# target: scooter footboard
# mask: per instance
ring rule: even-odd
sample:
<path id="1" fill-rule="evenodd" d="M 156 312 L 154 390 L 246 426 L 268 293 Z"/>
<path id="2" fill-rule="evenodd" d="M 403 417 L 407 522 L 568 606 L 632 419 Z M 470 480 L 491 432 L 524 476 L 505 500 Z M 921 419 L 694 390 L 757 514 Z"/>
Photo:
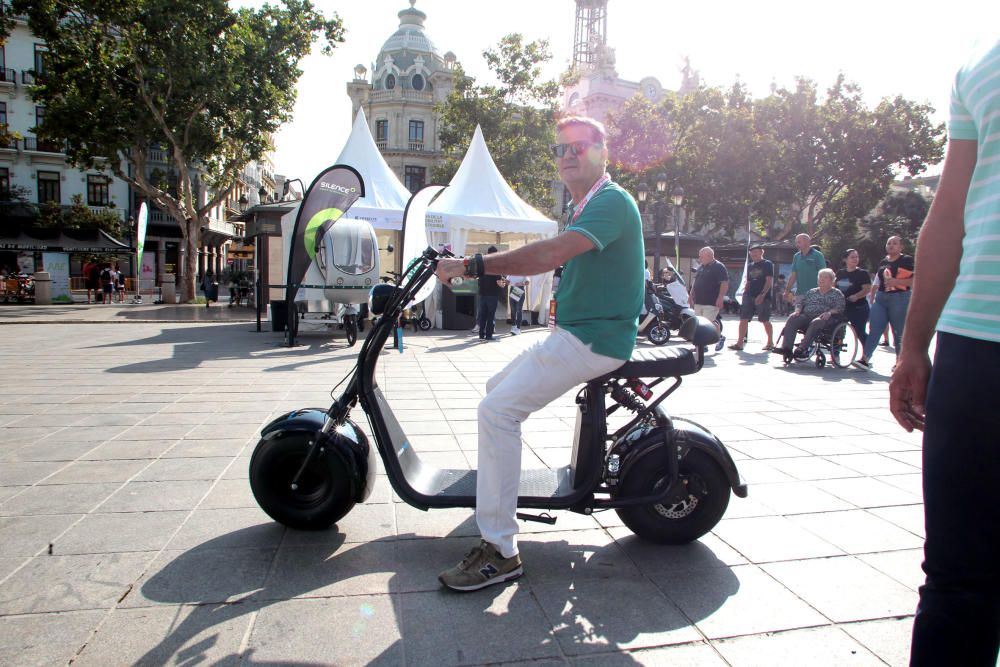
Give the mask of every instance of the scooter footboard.
<path id="1" fill-rule="evenodd" d="M 735 463 L 724 444 L 707 429 L 696 423 L 686 419 L 674 417 L 672 421 L 673 425 L 673 435 L 681 458 L 688 449 L 700 450 L 709 456 L 718 464 L 725 475 L 735 495 L 744 499 L 748 494 L 747 484 L 741 479 Z M 666 447 L 661 429 L 655 428 L 647 431 L 631 449 L 630 455 L 626 455 L 621 463 L 620 477 L 624 478 L 632 468 L 650 462 L 650 458 L 664 455 Z"/>
<path id="2" fill-rule="evenodd" d="M 363 502 L 369 497 L 373 489 L 378 465 L 375 449 L 370 445 L 367 437 L 355 423 L 349 419 L 330 434 L 326 444 L 327 449 L 342 460 L 350 474 L 355 502 Z M 326 420 L 327 410 L 320 408 L 306 408 L 284 414 L 273 420 L 261 429 L 261 441 L 284 437 L 294 434 L 316 434 L 321 430 Z"/>

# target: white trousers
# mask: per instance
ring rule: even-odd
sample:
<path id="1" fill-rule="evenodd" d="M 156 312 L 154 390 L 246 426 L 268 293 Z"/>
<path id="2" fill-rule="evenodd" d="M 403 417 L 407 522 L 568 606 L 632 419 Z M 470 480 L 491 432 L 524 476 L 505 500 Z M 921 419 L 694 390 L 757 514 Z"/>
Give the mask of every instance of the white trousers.
<path id="1" fill-rule="evenodd" d="M 567 331 L 557 328 L 546 338 L 523 352 L 486 383 L 487 394 L 478 407 L 478 462 L 476 519 L 483 538 L 495 546 L 506 559 L 518 553 L 516 541 L 518 526 L 515 516 L 521 467 L 521 425 L 530 414 L 544 407 L 565 393 L 592 379 L 616 370 L 623 364 L 622 360 L 594 353 L 592 349 Z"/>

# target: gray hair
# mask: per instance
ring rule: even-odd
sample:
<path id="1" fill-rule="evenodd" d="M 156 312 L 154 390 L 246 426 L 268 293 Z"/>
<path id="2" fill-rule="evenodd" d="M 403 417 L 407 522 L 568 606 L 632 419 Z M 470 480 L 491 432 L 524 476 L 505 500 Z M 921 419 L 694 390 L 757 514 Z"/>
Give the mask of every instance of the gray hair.
<path id="1" fill-rule="evenodd" d="M 818 271 L 817 277 L 828 276 L 831 280 L 836 281 L 836 272 L 829 268 L 825 268 Z"/>

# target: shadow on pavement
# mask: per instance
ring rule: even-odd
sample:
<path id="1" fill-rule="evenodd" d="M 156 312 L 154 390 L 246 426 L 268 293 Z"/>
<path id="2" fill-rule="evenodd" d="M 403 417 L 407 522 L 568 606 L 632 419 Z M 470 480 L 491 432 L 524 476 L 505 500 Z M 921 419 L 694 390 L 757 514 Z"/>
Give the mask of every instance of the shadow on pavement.
<path id="1" fill-rule="evenodd" d="M 407 547 L 433 554 L 446 542 L 449 553 L 470 547 L 472 539 L 419 539 L 413 534 L 345 546 L 345 535 L 332 531 L 298 532 L 270 523 L 249 527 L 209 540 L 177 556 L 142 584 L 141 595 L 156 603 L 197 606 L 136 664 L 164 664 L 182 653 L 188 665 L 205 661 L 206 639 L 189 646 L 192 639 L 231 620 L 294 598 L 331 596 L 308 596 L 314 591 L 355 578 L 390 572 L 385 593 L 410 592 L 438 598 L 428 600 L 430 625 L 400 616 L 405 603 L 394 597 L 395 625 L 401 636 L 368 664 L 384 664 L 421 663 L 414 646 L 447 652 L 447 644 L 462 645 L 455 633 L 482 632 L 503 623 L 502 616 L 527 612 L 544 621 L 536 638 L 514 637 L 519 649 L 540 652 L 551 649 L 552 640 L 579 646 L 600 641 L 610 652 L 635 640 L 641 633 L 662 632 L 687 627 L 717 610 L 740 587 L 737 577 L 702 543 L 671 547 L 652 545 L 635 538 L 600 546 L 573 544 L 564 540 L 536 540 L 531 533 L 522 534 L 522 551 L 526 558 L 526 573 L 497 611 L 494 602 L 511 589 L 502 585 L 466 595 L 440 589 L 433 573 L 451 563 L 416 563 L 410 558 L 388 556 L 386 551 Z M 618 564 L 641 587 L 655 586 L 648 578 L 636 575 L 635 560 L 669 566 L 673 562 L 682 566 L 668 580 L 683 578 L 683 572 L 713 568 L 718 573 L 712 588 L 699 593 L 698 615 L 682 612 L 664 601 L 665 614 L 627 614 L 628 619 L 608 615 L 607 596 L 598 593 L 616 573 L 609 566 L 608 574 L 576 581 L 574 574 L 582 569 Z M 232 545 L 268 544 L 273 555 L 276 530 L 285 530 L 280 556 L 257 576 L 246 576 L 232 556 Z M 614 664 L 638 664 L 626 653 L 619 653 Z M 449 537 L 475 532 L 463 523 Z M 241 664 L 255 664 L 251 649 L 242 658 Z M 288 627 L 288 641 L 304 641 Z M 352 603 L 342 592 L 336 598 L 349 607 Z M 669 598 L 671 584 L 659 585 Z M 453 613 L 461 615 L 462 620 L 446 621 Z M 464 635 L 464 641 L 477 642 L 474 635 Z M 536 576 L 532 576 L 531 563 L 538 563 Z M 307 664 L 299 662 L 273 662 L 267 664 Z"/>
<path id="2" fill-rule="evenodd" d="M 166 329 L 153 336 L 92 346 L 88 348 L 96 350 L 111 348 L 119 350 L 133 346 L 172 346 L 172 355 L 163 358 L 112 367 L 106 372 L 128 374 L 165 372 L 198 368 L 207 361 L 261 357 L 271 360 L 278 359 L 303 360 L 281 366 L 262 369 L 266 372 L 288 371 L 302 366 L 356 357 L 359 347 L 347 347 L 343 336 L 307 335 L 298 337 L 299 345 L 291 348 L 285 347 L 281 334 L 268 331 L 258 333 L 248 328 L 247 323 L 221 323 L 217 325 L 193 327 L 178 327 Z"/>

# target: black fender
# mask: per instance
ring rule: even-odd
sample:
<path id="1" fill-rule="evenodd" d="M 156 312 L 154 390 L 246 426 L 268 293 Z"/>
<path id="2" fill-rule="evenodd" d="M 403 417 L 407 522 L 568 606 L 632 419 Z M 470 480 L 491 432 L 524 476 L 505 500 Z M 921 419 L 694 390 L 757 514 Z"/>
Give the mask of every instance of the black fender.
<path id="1" fill-rule="evenodd" d="M 706 428 L 692 421 L 681 418 L 672 418 L 671 434 L 677 444 L 681 460 L 690 449 L 697 449 L 705 453 L 718 463 L 726 476 L 735 495 L 744 499 L 748 495 L 747 484 L 741 479 L 735 463 L 724 444 Z M 666 445 L 664 441 L 662 427 L 651 428 L 639 426 L 630 434 L 625 436 L 620 442 L 631 441 L 626 445 L 627 451 L 622 457 L 620 478 L 624 478 L 632 467 L 643 464 L 651 456 L 663 456 Z"/>
<path id="2" fill-rule="evenodd" d="M 370 495 L 374 486 L 377 469 L 377 453 L 362 430 L 352 420 L 347 419 L 330 434 L 328 442 L 327 451 L 340 458 L 350 472 L 354 501 L 363 503 Z M 289 412 L 276 418 L 261 429 L 261 440 L 266 441 L 300 434 L 313 435 L 319 433 L 326 420 L 328 410 L 321 408 L 308 408 Z"/>

